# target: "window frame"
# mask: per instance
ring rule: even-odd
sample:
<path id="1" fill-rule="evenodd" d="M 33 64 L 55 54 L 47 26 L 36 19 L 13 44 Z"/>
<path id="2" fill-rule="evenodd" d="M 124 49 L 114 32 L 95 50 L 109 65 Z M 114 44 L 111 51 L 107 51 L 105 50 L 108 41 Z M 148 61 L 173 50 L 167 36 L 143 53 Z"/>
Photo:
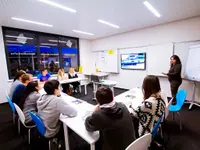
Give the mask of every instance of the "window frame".
<path id="1" fill-rule="evenodd" d="M 58 38 L 59 41 L 62 38 L 62 37 L 72 39 L 77 41 L 77 56 L 78 62 L 77 66 L 80 66 L 80 61 L 79 38 L 56 34 L 42 32 L 30 30 L 16 28 L 4 26 L 2 26 L 3 39 L 5 51 L 6 60 L 8 75 L 9 79 L 13 79 L 13 77 L 11 75 L 10 69 L 11 67 L 9 58 L 8 47 L 6 43 L 6 39 L 5 34 L 6 30 L 12 30 L 20 32 L 24 32 L 32 34 L 35 34 L 36 46 L 38 61 L 37 60 L 38 66 L 38 70 L 41 70 L 40 59 L 41 59 L 40 50 L 39 36 L 53 36 Z M 63 67 L 62 52 L 62 47 L 61 47 L 59 42 L 58 43 L 58 47 L 59 59 L 60 67 Z"/>

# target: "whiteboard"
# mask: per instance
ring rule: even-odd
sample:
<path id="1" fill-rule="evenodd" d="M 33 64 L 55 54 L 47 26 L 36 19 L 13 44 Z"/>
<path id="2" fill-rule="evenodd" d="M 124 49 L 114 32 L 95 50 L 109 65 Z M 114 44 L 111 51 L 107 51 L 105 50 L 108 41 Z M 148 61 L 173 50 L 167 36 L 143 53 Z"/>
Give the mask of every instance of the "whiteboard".
<path id="1" fill-rule="evenodd" d="M 173 43 L 166 43 L 168 44 L 156 45 L 151 45 L 148 47 L 147 60 L 147 71 L 149 75 L 161 75 L 162 72 L 167 73 L 170 67 L 170 58 L 173 54 Z"/>
<path id="2" fill-rule="evenodd" d="M 189 49 L 189 53 L 187 61 L 186 69 L 185 73 L 187 74 L 185 74 L 187 78 L 195 80 L 200 81 L 200 60 L 199 62 L 200 56 L 200 45 L 193 45 L 195 46 L 190 46 Z"/>
<path id="3" fill-rule="evenodd" d="M 118 50 L 105 50 L 101 51 L 97 51 L 95 52 L 93 51 L 95 58 L 95 67 L 98 68 L 99 71 L 113 73 L 119 73 L 118 61 L 119 59 L 118 54 Z"/>
<path id="4" fill-rule="evenodd" d="M 193 45 L 200 45 L 200 42 L 198 41 L 194 42 L 180 43 L 176 43 L 175 45 L 175 49 L 174 54 L 178 56 L 179 56 L 180 59 L 182 64 L 182 71 L 181 75 L 184 79 L 186 76 L 186 68 L 189 52 L 189 47 Z"/>

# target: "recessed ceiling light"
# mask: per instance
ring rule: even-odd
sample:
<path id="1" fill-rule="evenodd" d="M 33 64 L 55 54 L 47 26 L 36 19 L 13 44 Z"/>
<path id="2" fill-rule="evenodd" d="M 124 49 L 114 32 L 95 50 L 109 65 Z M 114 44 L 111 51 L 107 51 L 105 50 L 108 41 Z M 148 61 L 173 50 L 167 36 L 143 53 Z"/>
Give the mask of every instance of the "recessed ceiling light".
<path id="1" fill-rule="evenodd" d="M 162 16 L 158 13 L 158 12 L 148 1 L 144 1 L 143 3 L 155 16 L 160 17 Z"/>
<path id="2" fill-rule="evenodd" d="M 73 32 L 84 34 L 89 35 L 94 35 L 94 34 L 82 31 L 77 30 L 73 30 Z"/>
<path id="3" fill-rule="evenodd" d="M 35 24 L 43 26 L 52 27 L 54 26 L 49 24 L 33 21 L 24 19 L 13 17 L 11 19 L 24 22 Z"/>
<path id="4" fill-rule="evenodd" d="M 73 9 L 60 4 L 54 2 L 49 0 L 37 0 L 39 1 L 46 4 L 56 7 L 61 9 L 66 10 L 70 12 L 76 13 L 76 10 Z"/>
<path id="5" fill-rule="evenodd" d="M 119 28 L 120 27 L 116 25 L 103 20 L 98 19 L 97 21 L 104 24 L 108 25 L 115 28 Z"/>

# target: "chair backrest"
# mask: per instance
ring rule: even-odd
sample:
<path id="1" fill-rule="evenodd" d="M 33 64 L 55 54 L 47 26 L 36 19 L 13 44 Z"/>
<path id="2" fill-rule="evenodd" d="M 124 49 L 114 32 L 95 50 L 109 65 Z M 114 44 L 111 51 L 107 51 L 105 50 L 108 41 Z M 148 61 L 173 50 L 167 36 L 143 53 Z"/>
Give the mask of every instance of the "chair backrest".
<path id="1" fill-rule="evenodd" d="M 181 89 L 181 91 L 180 89 L 176 95 L 177 106 L 179 106 L 181 108 L 183 105 L 186 99 L 187 93 L 184 89 Z"/>
<path id="2" fill-rule="evenodd" d="M 130 144 L 126 149 L 127 150 L 148 150 L 148 149 L 150 146 L 152 138 L 152 136 L 149 132 L 148 134 L 146 134 L 142 136 Z"/>
<path id="3" fill-rule="evenodd" d="M 8 95 L 7 94 L 6 92 L 6 98 L 8 102 L 10 107 L 11 107 L 12 112 L 15 114 L 15 107 L 13 103 L 10 99 Z"/>
<path id="4" fill-rule="evenodd" d="M 24 114 L 17 104 L 13 103 L 15 108 L 20 120 L 24 126 L 26 126 L 25 123 L 25 118 Z"/>
<path id="5" fill-rule="evenodd" d="M 152 137 L 155 137 L 157 133 L 161 122 L 164 115 L 164 111 L 163 113 L 153 128 L 152 133 Z"/>
<path id="6" fill-rule="evenodd" d="M 91 75 L 91 81 L 94 82 L 100 82 L 99 78 L 97 78 L 99 77 L 95 75 Z"/>
<path id="7" fill-rule="evenodd" d="M 174 98 L 172 98 L 169 102 L 165 109 L 165 118 L 166 120 L 169 114 L 169 110 L 170 106 L 171 105 Z"/>
<path id="8" fill-rule="evenodd" d="M 32 112 L 29 112 L 29 113 L 37 128 L 41 135 L 44 136 L 44 135 L 46 131 L 46 129 L 42 121 L 37 115 Z"/>

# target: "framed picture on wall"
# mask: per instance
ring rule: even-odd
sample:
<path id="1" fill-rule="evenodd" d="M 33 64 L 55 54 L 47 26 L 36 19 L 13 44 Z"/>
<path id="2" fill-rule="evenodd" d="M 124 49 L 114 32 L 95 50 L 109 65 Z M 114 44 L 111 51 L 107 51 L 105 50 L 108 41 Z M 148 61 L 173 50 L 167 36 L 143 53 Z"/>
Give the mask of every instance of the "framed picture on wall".
<path id="1" fill-rule="evenodd" d="M 121 69 L 136 70 L 146 70 L 146 53 L 132 53 L 128 54 L 121 54 Z"/>

